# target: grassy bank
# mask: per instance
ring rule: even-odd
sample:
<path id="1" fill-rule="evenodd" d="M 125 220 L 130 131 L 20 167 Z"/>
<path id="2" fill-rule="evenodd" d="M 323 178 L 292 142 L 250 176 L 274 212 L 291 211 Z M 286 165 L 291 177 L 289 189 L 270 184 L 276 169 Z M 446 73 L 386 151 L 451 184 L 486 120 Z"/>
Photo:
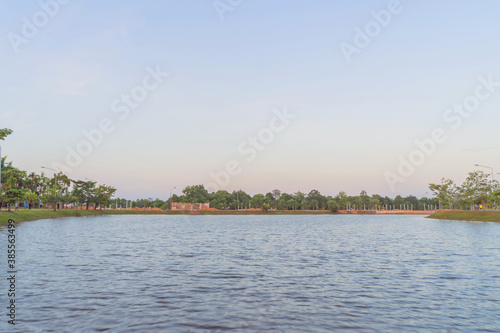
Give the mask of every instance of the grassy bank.
<path id="1" fill-rule="evenodd" d="M 500 222 L 500 211 L 440 211 L 428 217 L 434 219 L 453 220 L 469 221 L 492 222 Z"/>
<path id="2" fill-rule="evenodd" d="M 9 218 L 13 219 L 17 222 L 31 221 L 35 220 L 68 217 L 91 216 L 114 215 L 330 215 L 334 214 L 363 215 L 382 215 L 372 211 L 341 211 L 334 213 L 328 210 L 275 210 L 265 212 L 261 210 L 241 210 L 195 211 L 171 211 L 149 210 L 79 210 L 69 209 L 59 210 L 55 212 L 51 210 L 40 209 L 28 210 L 21 209 L 17 211 L 12 210 L 11 213 L 4 209 L 0 211 L 0 225 L 6 225 Z M 406 215 L 402 211 L 393 215 Z"/>
<path id="3" fill-rule="evenodd" d="M 166 211 L 144 210 L 75 210 L 71 209 L 65 210 L 60 210 L 55 212 L 52 210 L 22 210 L 8 212 L 7 210 L 0 210 L 0 225 L 5 225 L 9 219 L 13 219 L 17 222 L 31 221 L 41 219 L 48 219 L 66 217 L 92 216 L 113 215 L 316 215 L 333 214 L 329 211 L 271 211 L 267 212 L 257 211 Z"/>
<path id="4" fill-rule="evenodd" d="M 136 211 L 124 210 L 120 211 L 110 210 L 105 210 L 101 211 L 97 210 L 60 210 L 55 212 L 52 210 L 21 210 L 8 212 L 8 211 L 2 209 L 0 212 L 0 225 L 5 225 L 8 219 L 13 219 L 17 222 L 31 221 L 41 219 L 48 219 L 66 217 L 89 216 L 112 215 L 129 215 L 133 214 L 146 215 L 154 215 L 165 214 L 164 212 L 154 211 Z"/>

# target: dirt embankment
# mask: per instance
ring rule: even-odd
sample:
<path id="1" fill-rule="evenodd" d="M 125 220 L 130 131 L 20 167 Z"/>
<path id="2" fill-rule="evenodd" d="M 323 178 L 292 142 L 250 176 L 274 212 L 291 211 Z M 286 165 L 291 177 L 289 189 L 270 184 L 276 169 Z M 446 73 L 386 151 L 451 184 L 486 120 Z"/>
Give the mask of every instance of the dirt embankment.
<path id="1" fill-rule="evenodd" d="M 492 222 L 500 222 L 500 211 L 439 211 L 428 217 L 434 219 L 450 220 L 469 221 Z"/>

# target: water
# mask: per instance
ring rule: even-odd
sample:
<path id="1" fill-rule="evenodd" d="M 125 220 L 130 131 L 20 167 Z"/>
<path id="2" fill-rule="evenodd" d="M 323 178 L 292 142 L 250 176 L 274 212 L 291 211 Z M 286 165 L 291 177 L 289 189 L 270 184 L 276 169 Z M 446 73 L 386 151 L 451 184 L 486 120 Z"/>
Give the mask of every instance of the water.
<path id="1" fill-rule="evenodd" d="M 415 331 L 500 331 L 500 223 L 444 222 L 409 216 L 108 216 L 37 221 L 20 224 L 17 231 L 18 267 L 16 304 L 18 323 L 14 330 L 7 323 L 6 310 L 1 314 L 0 331 L 37 332 L 190 332 L 235 330 L 240 331 L 317 332 L 338 330 L 367 332 L 380 331 L 408 332 Z M 6 251 L 6 231 L 3 227 L 0 235 L 2 262 Z M 6 307 L 6 279 L 1 279 L 2 310 Z"/>

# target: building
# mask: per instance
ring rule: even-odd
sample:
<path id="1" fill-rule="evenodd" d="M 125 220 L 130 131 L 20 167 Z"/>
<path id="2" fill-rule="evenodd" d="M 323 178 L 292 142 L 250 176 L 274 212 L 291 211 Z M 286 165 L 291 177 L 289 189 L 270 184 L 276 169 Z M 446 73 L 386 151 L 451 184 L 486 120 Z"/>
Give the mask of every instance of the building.
<path id="1" fill-rule="evenodd" d="M 172 203 L 172 210 L 194 210 L 209 209 L 209 203 L 193 203 L 195 204 L 187 203 L 174 203 L 176 202 Z"/>

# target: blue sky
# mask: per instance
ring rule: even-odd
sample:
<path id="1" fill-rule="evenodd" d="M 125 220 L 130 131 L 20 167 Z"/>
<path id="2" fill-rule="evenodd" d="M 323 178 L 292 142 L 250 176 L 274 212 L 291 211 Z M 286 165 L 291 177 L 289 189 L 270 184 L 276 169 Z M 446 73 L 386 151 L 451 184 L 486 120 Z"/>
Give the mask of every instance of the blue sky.
<path id="1" fill-rule="evenodd" d="M 224 170 L 230 160 L 238 161 L 242 170 L 223 188 L 230 190 L 242 188 L 253 194 L 279 188 L 286 192 L 307 191 L 314 188 L 332 196 L 342 190 L 354 195 L 363 190 L 384 195 L 408 194 L 425 195 L 428 182 L 438 182 L 443 176 L 461 182 L 477 163 L 500 169 L 498 137 L 500 90 L 494 92 L 455 130 L 443 118 L 446 110 L 473 94 L 482 77 L 500 81 L 500 57 L 498 5 L 495 1 L 401 1 L 399 14 L 392 14 L 390 23 L 348 62 L 341 49 L 342 42 L 353 45 L 357 27 L 363 30 L 374 20 L 372 11 L 386 10 L 392 1 L 271 1 L 243 0 L 220 18 L 212 1 L 73 1 L 59 5 L 58 11 L 15 51 L 9 36 L 13 33 L 22 37 L 23 17 L 33 23 L 33 16 L 44 10 L 38 1 L 0 2 L 0 83 L 0 128 L 10 127 L 16 132 L 2 144 L 2 151 L 20 168 L 39 172 L 42 165 L 49 166 L 66 159 L 69 147 L 73 149 L 86 138 L 81 132 L 98 128 L 101 119 L 111 119 L 115 128 L 69 174 L 75 178 L 87 178 L 118 187 L 118 196 L 166 198 L 174 185 L 180 191 L 185 185 L 214 183 L 210 174 Z M 448 139 L 437 145 L 435 151 L 404 180 L 391 188 L 386 179 L 387 171 L 397 175 L 399 156 L 406 158 L 418 148 L 413 141 L 428 139 L 435 128 L 443 128 Z M 148 70 L 158 68 L 170 75 L 122 120 L 111 109 L 112 102 L 141 84 Z M 238 146 L 267 127 L 274 116 L 273 110 L 285 110 L 296 116 L 250 163 L 238 151 Z"/>

